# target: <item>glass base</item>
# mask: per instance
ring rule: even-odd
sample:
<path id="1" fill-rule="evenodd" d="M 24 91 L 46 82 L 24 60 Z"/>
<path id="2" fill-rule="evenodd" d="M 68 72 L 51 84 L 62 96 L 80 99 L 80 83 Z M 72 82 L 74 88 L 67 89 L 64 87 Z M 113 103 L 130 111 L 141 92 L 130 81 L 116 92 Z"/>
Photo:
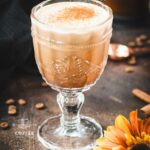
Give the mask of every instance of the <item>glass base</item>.
<path id="1" fill-rule="evenodd" d="M 53 150 L 92 150 L 92 149 L 95 145 L 95 143 L 96 139 L 102 136 L 102 127 L 93 119 L 89 117 L 81 116 L 80 117 L 80 123 L 76 129 L 74 128 L 75 129 L 69 128 L 71 129 L 67 130 L 62 126 L 60 126 L 60 122 L 61 116 L 57 116 L 49 118 L 42 123 L 40 127 L 39 125 L 37 136 L 38 136 L 38 140 L 48 149 Z"/>

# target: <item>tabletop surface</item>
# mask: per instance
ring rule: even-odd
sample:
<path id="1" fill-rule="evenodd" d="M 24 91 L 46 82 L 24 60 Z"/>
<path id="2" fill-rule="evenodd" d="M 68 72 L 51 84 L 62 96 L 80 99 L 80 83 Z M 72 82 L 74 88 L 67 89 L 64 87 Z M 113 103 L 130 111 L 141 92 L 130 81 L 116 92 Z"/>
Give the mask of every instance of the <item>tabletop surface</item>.
<path id="1" fill-rule="evenodd" d="M 11 125 L 10 129 L 4 130 L 0 129 L 0 150 L 45 150 L 37 141 L 36 134 L 37 127 L 42 121 L 51 116 L 58 115 L 60 111 L 57 104 L 56 99 L 57 92 L 53 90 L 48 87 L 43 87 L 41 84 L 42 81 L 41 76 L 30 75 L 26 74 L 18 74 L 10 80 L 8 85 L 5 89 L 0 95 L 0 121 L 8 121 Z M 131 73 L 125 72 L 125 68 L 129 66 L 127 61 L 116 62 L 109 60 L 103 74 L 100 79 L 93 88 L 85 93 L 85 102 L 81 112 L 83 114 L 95 118 L 104 128 L 109 125 L 113 125 L 115 117 L 119 114 L 124 114 L 127 118 L 130 111 L 140 108 L 146 104 L 137 98 L 132 95 L 132 91 L 134 88 L 138 88 L 150 94 L 150 55 L 146 56 L 142 56 L 137 58 L 137 65 L 133 66 L 135 72 Z M 150 35 L 150 31 L 148 26 L 138 27 L 130 27 L 126 28 L 115 25 L 113 35 L 112 42 L 119 42 L 125 44 L 139 35 L 142 34 Z M 17 106 L 18 112 L 16 116 L 9 116 L 7 113 L 7 107 L 4 101 L 9 98 L 13 98 L 16 100 L 19 98 L 23 98 L 27 100 L 27 106 Z M 46 108 L 42 110 L 36 110 L 34 105 L 38 102 L 44 102 Z M 25 128 L 20 126 L 21 122 L 21 118 L 26 118 L 29 120 L 25 123 L 29 125 Z"/>

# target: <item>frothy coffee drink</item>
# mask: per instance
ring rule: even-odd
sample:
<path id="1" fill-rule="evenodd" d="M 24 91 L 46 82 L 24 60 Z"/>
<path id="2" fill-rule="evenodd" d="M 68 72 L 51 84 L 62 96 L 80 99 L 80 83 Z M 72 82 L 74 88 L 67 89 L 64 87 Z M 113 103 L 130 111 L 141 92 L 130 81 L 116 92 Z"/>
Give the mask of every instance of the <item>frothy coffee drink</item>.
<path id="1" fill-rule="evenodd" d="M 112 20 L 108 22 L 109 14 L 103 7 L 97 5 L 84 2 L 60 2 L 52 4 L 39 8 L 34 17 L 37 19 L 32 19 L 32 31 L 35 53 L 36 61 L 38 65 L 40 72 L 45 80 L 51 85 L 62 88 L 81 88 L 89 86 L 93 84 L 98 78 L 103 71 L 107 60 L 108 50 L 109 40 L 110 42 Z"/>

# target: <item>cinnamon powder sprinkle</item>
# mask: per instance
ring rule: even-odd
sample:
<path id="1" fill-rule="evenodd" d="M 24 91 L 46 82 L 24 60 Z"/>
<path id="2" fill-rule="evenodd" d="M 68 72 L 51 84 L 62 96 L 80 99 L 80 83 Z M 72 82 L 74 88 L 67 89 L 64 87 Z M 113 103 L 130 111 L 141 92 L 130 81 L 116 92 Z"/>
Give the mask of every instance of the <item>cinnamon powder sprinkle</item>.
<path id="1" fill-rule="evenodd" d="M 88 19 L 94 16 L 95 15 L 95 11 L 89 8 L 83 7 L 77 7 L 73 6 L 75 7 L 66 8 L 59 13 L 56 17 L 54 17 L 52 21 L 54 22 L 60 20 L 58 21 L 62 21 L 81 20 Z"/>

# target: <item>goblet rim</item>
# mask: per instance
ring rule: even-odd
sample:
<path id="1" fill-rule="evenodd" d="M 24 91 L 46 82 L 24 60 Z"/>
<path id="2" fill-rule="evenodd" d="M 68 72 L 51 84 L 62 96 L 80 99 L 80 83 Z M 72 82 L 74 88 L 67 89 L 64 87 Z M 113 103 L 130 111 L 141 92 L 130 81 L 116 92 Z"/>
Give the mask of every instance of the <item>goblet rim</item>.
<path id="1" fill-rule="evenodd" d="M 51 29 L 51 25 L 50 25 L 39 20 L 35 14 L 36 10 L 38 7 L 40 8 L 44 6 L 44 3 L 45 5 L 48 1 L 49 2 L 54 0 L 48 0 L 44 1 L 40 3 L 32 8 L 30 18 L 31 16 L 31 20 L 33 19 L 34 21 L 41 25 L 45 28 L 47 29 Z M 103 8 L 109 12 L 109 17 L 104 21 L 96 25 L 90 26 L 92 27 L 96 27 L 101 26 L 105 24 L 113 19 L 113 13 L 111 8 L 103 3 L 103 2 L 96 0 L 90 0 L 90 2 L 95 2 L 93 3 L 98 4 Z M 84 27 L 80 27 L 79 29 L 83 29 L 84 32 Z M 85 2 L 89 3 L 89 1 L 83 1 L 81 2 Z M 70 2 L 72 1 L 68 1 L 69 2 Z M 80 2 L 79 0 L 78 2 Z M 67 0 L 66 1 L 67 3 L 67 1 Z"/>

